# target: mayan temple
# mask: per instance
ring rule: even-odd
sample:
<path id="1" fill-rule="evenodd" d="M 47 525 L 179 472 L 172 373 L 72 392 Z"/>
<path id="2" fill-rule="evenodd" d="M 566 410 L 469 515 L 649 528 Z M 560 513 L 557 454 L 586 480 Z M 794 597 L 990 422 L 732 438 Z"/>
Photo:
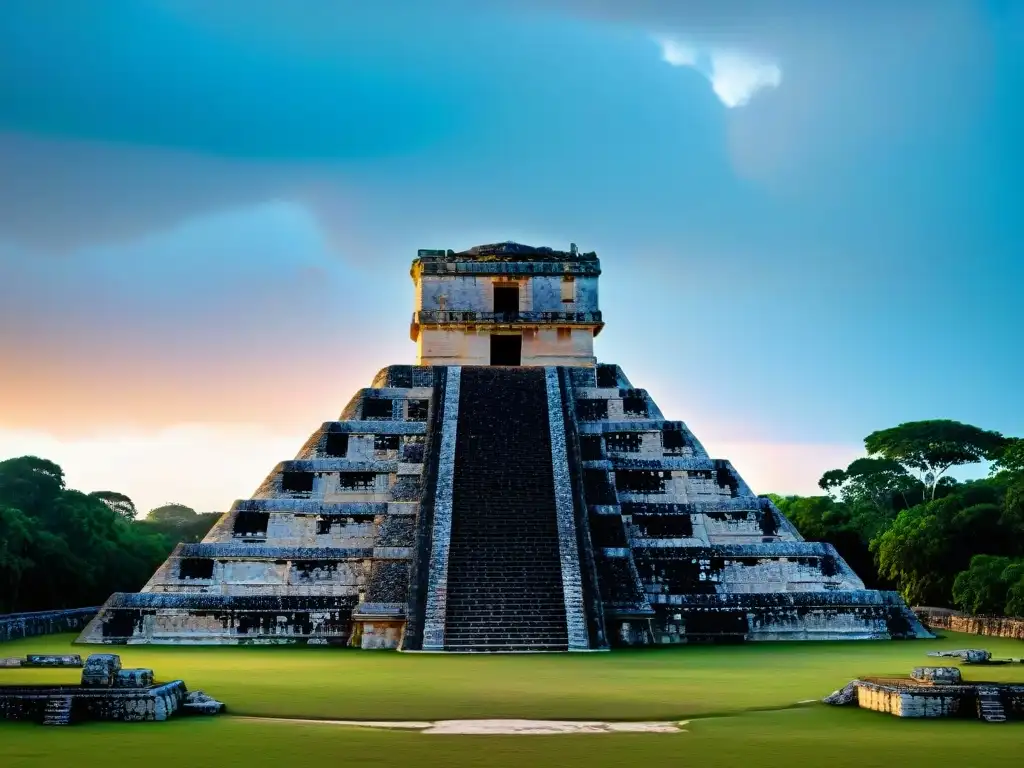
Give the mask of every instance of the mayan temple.
<path id="1" fill-rule="evenodd" d="M 644 389 L 635 388 L 618 365 L 596 363 L 594 341 L 604 326 L 598 300 L 600 264 L 595 254 L 503 243 L 463 251 L 420 250 L 411 267 L 416 302 L 411 328 L 419 363 L 387 367 L 349 402 L 338 420 L 320 425 L 293 459 L 277 465 L 250 499 L 236 502 L 200 543 L 179 545 L 139 594 L 115 593 L 79 638 L 79 642 L 186 644 L 297 643 L 430 651 L 576 651 L 701 641 L 905 638 L 929 635 L 896 593 L 868 590 L 830 544 L 806 542 L 768 499 L 754 494 L 727 460 L 712 459 L 682 421 L 668 421 Z"/>

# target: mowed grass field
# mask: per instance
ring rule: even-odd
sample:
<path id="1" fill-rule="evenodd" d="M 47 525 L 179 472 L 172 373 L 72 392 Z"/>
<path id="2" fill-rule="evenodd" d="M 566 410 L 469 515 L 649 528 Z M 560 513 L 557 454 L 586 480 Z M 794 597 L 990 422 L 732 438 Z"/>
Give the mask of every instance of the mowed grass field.
<path id="1" fill-rule="evenodd" d="M 73 646 L 70 634 L 0 644 L 0 657 L 37 652 L 117 652 L 126 667 L 152 667 L 160 681 L 179 678 L 227 703 L 231 716 L 150 724 L 80 724 L 66 730 L 0 722 L 0 766 L 57 765 L 104 765 L 142 761 L 151 766 L 305 765 L 387 759 L 398 764 L 507 766 L 540 765 L 582 766 L 636 764 L 721 766 L 752 765 L 902 766 L 935 764 L 979 766 L 1012 764 L 1024 759 L 1024 724 L 993 725 L 970 721 L 903 721 L 880 714 L 796 702 L 820 698 L 859 675 L 906 675 L 912 667 L 936 663 L 925 655 L 930 650 L 983 646 L 998 656 L 1024 656 L 1024 642 L 951 634 L 937 641 L 755 644 L 740 646 L 701 646 L 573 655 L 454 656 L 299 647 L 186 648 Z M 378 731 L 327 724 L 243 719 L 238 715 L 263 718 L 389 720 L 492 718 L 635 720 L 690 720 L 686 733 L 553 736 L 444 736 Z M 0 670 L 0 683 L 77 681 L 79 670 Z M 1024 664 L 988 668 L 964 667 L 967 678 L 1024 682 Z"/>

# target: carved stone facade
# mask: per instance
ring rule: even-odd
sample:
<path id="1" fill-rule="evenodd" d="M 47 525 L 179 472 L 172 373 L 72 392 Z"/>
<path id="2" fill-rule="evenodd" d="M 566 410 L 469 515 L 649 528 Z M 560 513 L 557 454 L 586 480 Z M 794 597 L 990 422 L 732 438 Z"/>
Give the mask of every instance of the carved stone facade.
<path id="1" fill-rule="evenodd" d="M 80 637 L 86 643 L 325 643 L 432 651 L 573 650 L 700 641 L 914 637 L 929 634 L 895 594 L 867 590 L 830 544 L 806 542 L 768 499 L 756 496 L 727 461 L 711 458 L 683 422 L 667 420 L 645 390 L 635 388 L 618 366 L 595 363 L 592 341 L 603 325 L 597 303 L 598 260 L 595 255 L 501 243 L 464 252 L 421 251 L 412 268 L 417 299 L 412 331 L 423 365 L 386 367 L 333 421 L 322 424 L 293 459 L 277 465 L 251 499 L 236 502 L 201 543 L 180 545 L 139 594 L 115 594 Z"/>

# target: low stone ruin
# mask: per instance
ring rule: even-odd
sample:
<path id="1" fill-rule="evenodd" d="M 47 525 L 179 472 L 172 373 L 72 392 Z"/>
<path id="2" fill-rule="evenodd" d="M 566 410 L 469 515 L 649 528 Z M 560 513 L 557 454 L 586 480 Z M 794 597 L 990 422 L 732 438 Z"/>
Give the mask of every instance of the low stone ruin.
<path id="1" fill-rule="evenodd" d="M 1008 719 L 1024 719 L 1024 685 L 964 681 L 959 667 L 917 667 L 908 678 L 865 678 L 855 680 L 823 699 L 824 703 L 837 706 L 856 705 L 861 708 L 888 713 L 898 717 L 917 718 L 938 718 L 943 717 L 976 718 L 993 723 L 1004 722 Z"/>
<path id="2" fill-rule="evenodd" d="M 962 683 L 962 676 L 959 668 L 953 667 L 915 667 L 911 673 L 911 678 L 916 681 L 921 682 L 930 683 L 934 685 L 956 685 Z"/>
<path id="3" fill-rule="evenodd" d="M 184 710 L 192 713 L 210 715 L 220 713 L 224 708 L 224 704 L 214 699 L 206 694 L 202 691 L 194 691 L 188 693 L 183 705 Z"/>
<path id="4" fill-rule="evenodd" d="M 76 654 L 68 655 L 29 654 L 23 658 L 18 657 L 0 658 L 0 668 L 35 667 L 82 667 L 83 663 L 80 655 Z"/>
<path id="5" fill-rule="evenodd" d="M 944 651 L 931 652 L 927 655 L 935 657 L 958 658 L 963 664 L 988 665 L 1000 665 L 1020 663 L 1024 663 L 1024 658 L 1012 658 L 995 659 L 989 651 L 976 649 L 962 649 L 964 650 Z"/>
<path id="6" fill-rule="evenodd" d="M 166 683 L 156 683 L 151 669 L 123 669 L 119 656 L 111 654 L 93 654 L 83 663 L 80 684 L 34 685 L 0 685 L 0 719 L 35 721 L 47 725 L 65 725 L 84 720 L 107 720 L 128 722 L 163 721 L 179 712 L 186 714 L 216 714 L 224 709 L 224 705 L 200 691 L 189 692 L 181 679 Z"/>
<path id="7" fill-rule="evenodd" d="M 939 651 L 929 652 L 928 655 L 933 657 L 956 658 L 967 664 L 982 664 L 990 661 L 992 655 L 988 650 L 968 649 L 945 651 Z"/>

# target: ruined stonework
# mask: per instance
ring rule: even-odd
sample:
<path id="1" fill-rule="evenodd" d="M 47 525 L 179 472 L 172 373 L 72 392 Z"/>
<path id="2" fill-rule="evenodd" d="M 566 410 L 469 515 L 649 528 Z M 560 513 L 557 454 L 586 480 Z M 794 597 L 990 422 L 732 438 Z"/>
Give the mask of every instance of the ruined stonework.
<path id="1" fill-rule="evenodd" d="M 711 458 L 682 422 L 667 420 L 645 390 L 634 387 L 617 365 L 596 364 L 592 342 L 603 327 L 596 288 L 601 267 L 595 254 L 501 243 L 464 251 L 421 251 L 412 268 L 417 303 L 411 331 L 419 351 L 418 365 L 386 367 L 333 421 L 321 425 L 292 460 L 277 465 L 251 499 L 236 502 L 201 543 L 180 545 L 139 594 L 114 594 L 79 640 L 97 643 L 306 643 L 432 651 L 597 650 L 616 646 L 712 641 L 926 637 L 927 632 L 896 594 L 869 590 L 828 544 L 807 542 L 767 499 L 754 495 L 728 461 Z"/>
<path id="2" fill-rule="evenodd" d="M 957 667 L 920 667 L 914 669 L 909 678 L 881 678 L 873 677 L 854 680 L 824 699 L 824 703 L 839 706 L 857 705 L 861 708 L 882 712 L 904 718 L 976 718 L 989 723 L 1002 723 L 1024 717 L 1024 685 L 965 681 Z"/>
<path id="3" fill-rule="evenodd" d="M 64 726 L 86 720 L 103 720 L 127 722 L 163 721 L 180 711 L 185 714 L 215 715 L 224 709 L 224 705 L 201 692 L 189 692 L 181 679 L 166 683 L 155 682 L 152 669 L 122 669 L 120 656 L 105 653 L 89 655 L 84 664 L 78 659 L 78 666 L 82 666 L 81 681 L 78 685 L 63 683 L 52 684 L 0 685 L 0 719 L 30 721 L 52 726 Z M 42 657 L 38 655 L 30 655 L 29 659 Z"/>

